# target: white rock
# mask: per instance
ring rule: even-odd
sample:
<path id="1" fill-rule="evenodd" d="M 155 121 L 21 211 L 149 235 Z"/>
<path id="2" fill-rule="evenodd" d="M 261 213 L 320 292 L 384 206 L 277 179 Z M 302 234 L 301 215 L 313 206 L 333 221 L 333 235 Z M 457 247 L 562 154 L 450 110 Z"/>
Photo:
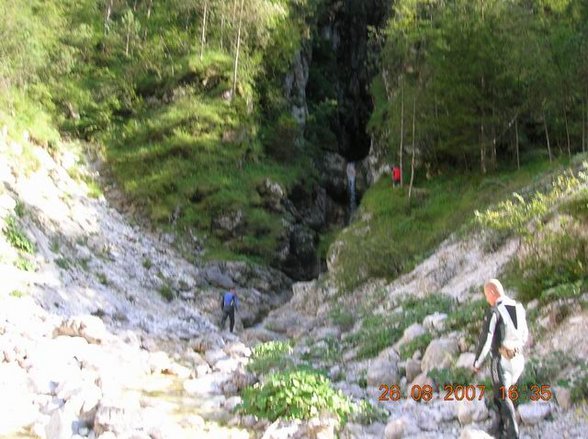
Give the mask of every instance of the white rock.
<path id="1" fill-rule="evenodd" d="M 461 425 L 465 425 L 470 424 L 473 422 L 480 422 L 484 420 L 488 417 L 488 410 L 485 404 L 484 400 L 478 400 L 477 397 L 470 401 L 465 399 L 457 402 L 456 408 L 457 412 L 457 417 Z"/>
<path id="2" fill-rule="evenodd" d="M 226 346 L 224 350 L 229 356 L 234 357 L 244 357 L 249 358 L 251 355 L 251 349 L 240 342 L 236 342 L 230 344 Z"/>
<path id="3" fill-rule="evenodd" d="M 215 350 L 210 350 L 206 351 L 204 357 L 207 362 L 210 366 L 214 366 L 217 362 L 222 360 L 226 360 L 229 358 L 225 352 L 221 349 L 213 349 Z"/>
<path id="4" fill-rule="evenodd" d="M 81 424 L 73 410 L 69 407 L 65 406 L 55 411 L 54 411 L 46 428 L 46 437 L 53 439 L 69 439 L 74 435 L 78 433 L 78 430 Z"/>
<path id="5" fill-rule="evenodd" d="M 100 344 L 110 337 L 103 322 L 100 318 L 90 315 L 81 315 L 79 316 L 71 317 L 62 323 L 55 331 L 55 335 L 62 335 L 83 337 L 90 343 Z"/>
<path id="6" fill-rule="evenodd" d="M 231 412 L 235 409 L 236 406 L 240 404 L 242 400 L 240 396 L 234 396 L 232 397 L 231 397 L 226 400 L 224 405 L 225 409 Z"/>
<path id="7" fill-rule="evenodd" d="M 520 416 L 523 423 L 529 425 L 535 425 L 550 414 L 552 410 L 552 407 L 550 403 L 541 401 L 533 402 L 519 405 L 518 412 Z"/>
<path id="8" fill-rule="evenodd" d="M 222 360 L 221 360 L 215 363 L 213 369 L 213 370 L 222 372 L 227 373 L 231 373 L 238 369 L 240 367 L 241 363 L 237 360 L 229 358 L 226 359 Z"/>
<path id="9" fill-rule="evenodd" d="M 485 432 L 471 427 L 466 427 L 462 432 L 460 436 L 458 437 L 461 439 L 493 439 L 493 437 L 489 435 Z"/>
<path id="10" fill-rule="evenodd" d="M 427 331 L 421 324 L 415 323 L 406 328 L 401 338 L 395 345 L 396 349 L 399 349 L 399 347 L 412 341 L 416 338 L 427 333 Z"/>
<path id="11" fill-rule="evenodd" d="M 442 331 L 445 325 L 445 321 L 447 317 L 447 314 L 437 312 L 424 318 L 423 322 L 423 326 L 429 330 L 433 330 Z"/>
<path id="12" fill-rule="evenodd" d="M 400 439 L 403 437 L 406 427 L 406 420 L 403 418 L 389 422 L 386 426 L 384 435 L 386 439 Z"/>
<path id="13" fill-rule="evenodd" d="M 554 391 L 556 399 L 559 405 L 562 409 L 567 410 L 572 406 L 571 395 L 570 389 L 562 387 L 554 387 Z"/>
<path id="14" fill-rule="evenodd" d="M 475 354 L 473 353 L 467 352 L 463 352 L 459 357 L 456 363 L 456 367 L 471 369 L 473 365 L 473 363 L 475 359 Z"/>
<path id="15" fill-rule="evenodd" d="M 397 383 L 399 378 L 398 365 L 399 357 L 394 348 L 388 348 L 379 354 L 377 358 L 372 361 L 368 369 L 367 380 L 368 386 L 378 388 L 381 384 L 392 385 Z"/>
<path id="16" fill-rule="evenodd" d="M 459 351 L 457 340 L 445 338 L 447 339 L 438 339 L 431 341 L 424 354 L 421 365 L 423 372 L 428 372 L 435 368 L 440 369 L 450 367 L 454 356 L 456 356 Z"/>
<path id="17" fill-rule="evenodd" d="M 406 378 L 408 382 L 411 382 L 422 372 L 421 367 L 421 361 L 416 360 L 412 359 L 408 359 L 405 366 L 406 374 Z"/>

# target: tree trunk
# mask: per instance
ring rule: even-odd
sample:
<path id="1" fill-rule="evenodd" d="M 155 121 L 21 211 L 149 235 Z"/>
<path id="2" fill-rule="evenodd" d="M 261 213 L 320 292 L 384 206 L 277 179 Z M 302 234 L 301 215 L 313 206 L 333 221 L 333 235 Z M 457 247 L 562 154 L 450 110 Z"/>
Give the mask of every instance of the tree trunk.
<path id="1" fill-rule="evenodd" d="M 201 41 L 200 60 L 202 60 L 206 41 L 206 25 L 207 21 L 208 5 L 208 0 L 205 0 L 204 5 L 203 17 L 202 24 Z"/>
<path id="2" fill-rule="evenodd" d="M 232 89 L 231 100 L 233 100 L 235 96 L 236 92 L 237 80 L 238 67 L 239 55 L 241 39 L 241 34 L 242 22 L 243 14 L 244 0 L 241 0 L 240 9 L 238 29 L 236 46 L 234 66 L 233 83 Z"/>
<path id="3" fill-rule="evenodd" d="M 550 162 L 552 162 L 552 155 L 550 142 L 548 130 L 547 125 L 545 112 L 543 111 L 544 128 L 546 139 L 547 146 L 549 158 Z"/>
<path id="4" fill-rule="evenodd" d="M 225 19 L 224 6 L 221 10 L 221 19 L 220 38 L 220 46 L 221 50 L 224 50 L 224 35 Z"/>
<path id="5" fill-rule="evenodd" d="M 403 151 L 404 129 L 404 84 L 402 81 L 401 86 L 401 107 L 400 136 L 399 157 L 400 179 L 400 187 L 403 187 L 403 167 L 402 163 L 403 159 Z"/>
<path id="6" fill-rule="evenodd" d="M 152 10 L 153 4 L 153 0 L 149 0 L 148 7 L 147 6 L 146 23 L 148 23 L 149 22 Z M 143 34 L 143 40 L 146 40 L 147 34 L 147 26 L 146 24 Z"/>
<path id="7" fill-rule="evenodd" d="M 571 152 L 570 135 L 568 123 L 567 112 L 564 107 L 564 118 L 566 131 L 567 147 L 568 156 L 571 160 Z"/>
<path id="8" fill-rule="evenodd" d="M 480 162 L 481 170 L 482 174 L 486 174 L 487 171 L 486 166 L 486 161 L 485 157 L 486 153 L 484 138 L 485 137 L 484 130 L 484 126 L 483 121 L 480 125 Z"/>
<path id="9" fill-rule="evenodd" d="M 127 24 L 126 43 L 125 54 L 128 58 L 129 56 L 130 36 L 131 28 L 131 23 L 129 20 L 129 23 Z"/>
<path id="10" fill-rule="evenodd" d="M 491 161 L 491 166 L 492 170 L 495 170 L 497 166 L 497 162 L 496 139 L 497 134 L 496 136 L 495 114 L 495 110 L 493 106 L 492 113 L 492 140 Z"/>
<path id="11" fill-rule="evenodd" d="M 113 6 L 113 1 L 115 0 L 109 0 L 106 13 L 104 27 L 105 25 L 105 29 L 108 29 L 108 23 L 110 20 L 111 15 Z"/>
<path id="12" fill-rule="evenodd" d="M 416 116 L 416 96 L 413 96 L 413 106 L 412 129 L 412 146 L 411 169 L 411 176 L 410 180 L 408 197 L 410 201 L 413 185 L 414 180 L 415 162 L 415 153 L 416 149 L 415 134 L 416 120 L 415 122 Z"/>
<path id="13" fill-rule="evenodd" d="M 518 122 L 518 117 L 515 121 L 515 140 L 516 156 L 517 166 L 517 170 L 520 170 L 520 160 L 519 145 L 519 141 Z"/>
<path id="14" fill-rule="evenodd" d="M 586 115 L 586 104 L 587 100 L 585 100 L 582 106 L 582 152 L 584 153 L 586 149 L 586 124 L 587 120 Z"/>

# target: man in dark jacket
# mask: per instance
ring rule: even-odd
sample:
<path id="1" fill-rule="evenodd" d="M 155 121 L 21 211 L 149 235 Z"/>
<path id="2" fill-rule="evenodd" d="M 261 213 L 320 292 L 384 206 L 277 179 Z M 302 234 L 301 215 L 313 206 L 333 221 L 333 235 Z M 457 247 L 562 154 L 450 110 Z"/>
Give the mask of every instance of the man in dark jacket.
<path id="1" fill-rule="evenodd" d="M 224 293 L 221 299 L 221 309 L 223 313 L 221 324 L 221 330 L 224 330 L 224 328 L 227 317 L 229 317 L 230 321 L 230 332 L 232 333 L 234 328 L 235 318 L 235 312 L 239 303 L 238 297 L 233 289 Z"/>

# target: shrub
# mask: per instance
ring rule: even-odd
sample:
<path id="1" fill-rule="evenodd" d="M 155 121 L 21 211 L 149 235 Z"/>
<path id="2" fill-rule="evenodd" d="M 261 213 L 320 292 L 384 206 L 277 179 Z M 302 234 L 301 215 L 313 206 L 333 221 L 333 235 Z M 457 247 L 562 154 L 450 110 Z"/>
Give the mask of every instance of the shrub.
<path id="1" fill-rule="evenodd" d="M 254 373 L 266 373 L 274 369 L 283 370 L 293 365 L 293 363 L 289 356 L 292 352 L 292 347 L 288 342 L 280 341 L 270 341 L 270 342 L 259 344 L 252 349 L 252 353 L 250 361 L 247 365 L 247 369 Z"/>
<path id="2" fill-rule="evenodd" d="M 15 216 L 9 216 L 6 220 L 6 226 L 2 230 L 8 241 L 13 247 L 23 252 L 32 254 L 35 250 L 35 246 L 30 240 L 20 226 Z"/>
<path id="3" fill-rule="evenodd" d="M 175 295 L 173 290 L 171 286 L 170 285 L 166 283 L 160 287 L 158 291 L 163 298 L 168 301 L 168 302 L 173 300 Z"/>
<path id="4" fill-rule="evenodd" d="M 371 424 L 375 422 L 385 422 L 389 415 L 385 409 L 378 405 L 374 406 L 368 401 L 364 400 L 360 400 L 359 403 L 354 406 L 353 411 L 352 418 L 353 422 L 362 424 L 367 425 Z"/>
<path id="5" fill-rule="evenodd" d="M 352 411 L 352 405 L 348 398 L 344 396 L 342 392 L 333 389 L 329 380 L 324 376 L 312 370 L 291 370 L 284 372 L 278 372 L 269 376 L 268 380 L 264 384 L 259 383 L 245 389 L 242 395 L 242 402 L 238 408 L 245 413 L 274 421 L 279 418 L 288 419 L 307 419 L 317 416 L 324 411 L 328 411 L 337 417 L 339 421 L 345 422 Z"/>

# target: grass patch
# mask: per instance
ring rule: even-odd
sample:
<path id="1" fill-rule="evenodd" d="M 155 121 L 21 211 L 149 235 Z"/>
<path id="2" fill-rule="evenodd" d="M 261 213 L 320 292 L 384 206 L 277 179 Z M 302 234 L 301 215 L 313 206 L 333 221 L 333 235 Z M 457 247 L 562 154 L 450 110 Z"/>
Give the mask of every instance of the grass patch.
<path id="1" fill-rule="evenodd" d="M 27 293 L 24 292 L 20 290 L 14 290 L 9 293 L 9 294 L 11 297 L 20 298 L 27 296 Z"/>
<path id="2" fill-rule="evenodd" d="M 169 302 L 171 302 L 175 297 L 175 293 L 172 287 L 167 283 L 166 283 L 159 287 L 158 291 L 159 293 L 162 297 L 163 298 Z"/>
<path id="3" fill-rule="evenodd" d="M 420 323 L 428 315 L 438 312 L 448 313 L 454 301 L 449 297 L 441 294 L 433 294 L 423 298 L 417 298 L 411 297 L 396 304 L 395 308 L 401 307 L 401 312 L 391 312 L 385 315 L 377 314 L 371 314 L 369 309 L 365 309 L 361 327 L 358 331 L 346 339 L 346 343 L 359 347 L 357 357 L 361 359 L 374 357 L 385 348 L 394 344 L 403 334 L 406 328 L 415 323 Z"/>
<path id="4" fill-rule="evenodd" d="M 15 265 L 16 267 L 21 270 L 31 272 L 35 271 L 36 267 L 36 265 L 28 259 L 24 257 L 20 256 L 16 259 Z"/>
<path id="5" fill-rule="evenodd" d="M 549 163 L 544 160 L 526 165 L 518 173 L 504 172 L 486 177 L 474 174 L 440 177 L 423 183 L 412 200 L 408 200 L 407 189 L 393 188 L 389 178 L 381 178 L 375 186 L 370 187 L 364 196 L 357 216 L 359 220 L 343 231 L 329 249 L 329 255 L 334 256 L 334 275 L 341 289 L 348 292 L 369 278 L 384 278 L 391 280 L 401 274 L 409 271 L 430 254 L 431 250 L 451 234 L 475 227 L 474 212 L 499 201 L 512 192 L 531 183 L 537 175 L 549 168 Z"/>
<path id="6" fill-rule="evenodd" d="M 414 353 L 418 350 L 424 352 L 427 347 L 432 339 L 432 335 L 428 333 L 419 336 L 414 339 L 408 343 L 404 344 L 400 349 L 400 355 L 401 359 L 406 360 L 412 357 Z"/>
<path id="7" fill-rule="evenodd" d="M 149 270 L 153 265 L 153 263 L 151 259 L 149 258 L 144 258 L 142 262 L 143 267 L 147 270 Z"/>
<path id="8" fill-rule="evenodd" d="M 108 278 L 105 273 L 101 272 L 95 274 L 98 280 L 101 284 L 106 286 L 110 283 Z"/>
<path id="9" fill-rule="evenodd" d="M 466 337 L 468 344 L 474 343 L 477 339 L 482 326 L 484 315 L 489 308 L 486 300 L 483 298 L 468 301 L 465 304 L 461 304 L 449 313 L 445 323 L 446 328 L 451 331 L 452 330 L 463 331 Z"/>
<path id="10" fill-rule="evenodd" d="M 72 265 L 72 261 L 69 258 L 65 257 L 61 257 L 56 259 L 55 260 L 56 265 L 62 269 L 67 270 L 69 270 L 70 269 Z"/>
<path id="11" fill-rule="evenodd" d="M 338 306 L 337 306 L 332 309 L 330 313 L 330 317 L 334 324 L 340 327 L 343 332 L 347 332 L 354 326 L 356 319 L 352 312 L 348 310 Z"/>
<path id="12" fill-rule="evenodd" d="M 25 253 L 31 254 L 35 252 L 35 246 L 28 237 L 19 224 L 17 218 L 14 216 L 8 216 L 5 221 L 5 226 L 2 230 L 9 243 L 16 249 Z"/>

